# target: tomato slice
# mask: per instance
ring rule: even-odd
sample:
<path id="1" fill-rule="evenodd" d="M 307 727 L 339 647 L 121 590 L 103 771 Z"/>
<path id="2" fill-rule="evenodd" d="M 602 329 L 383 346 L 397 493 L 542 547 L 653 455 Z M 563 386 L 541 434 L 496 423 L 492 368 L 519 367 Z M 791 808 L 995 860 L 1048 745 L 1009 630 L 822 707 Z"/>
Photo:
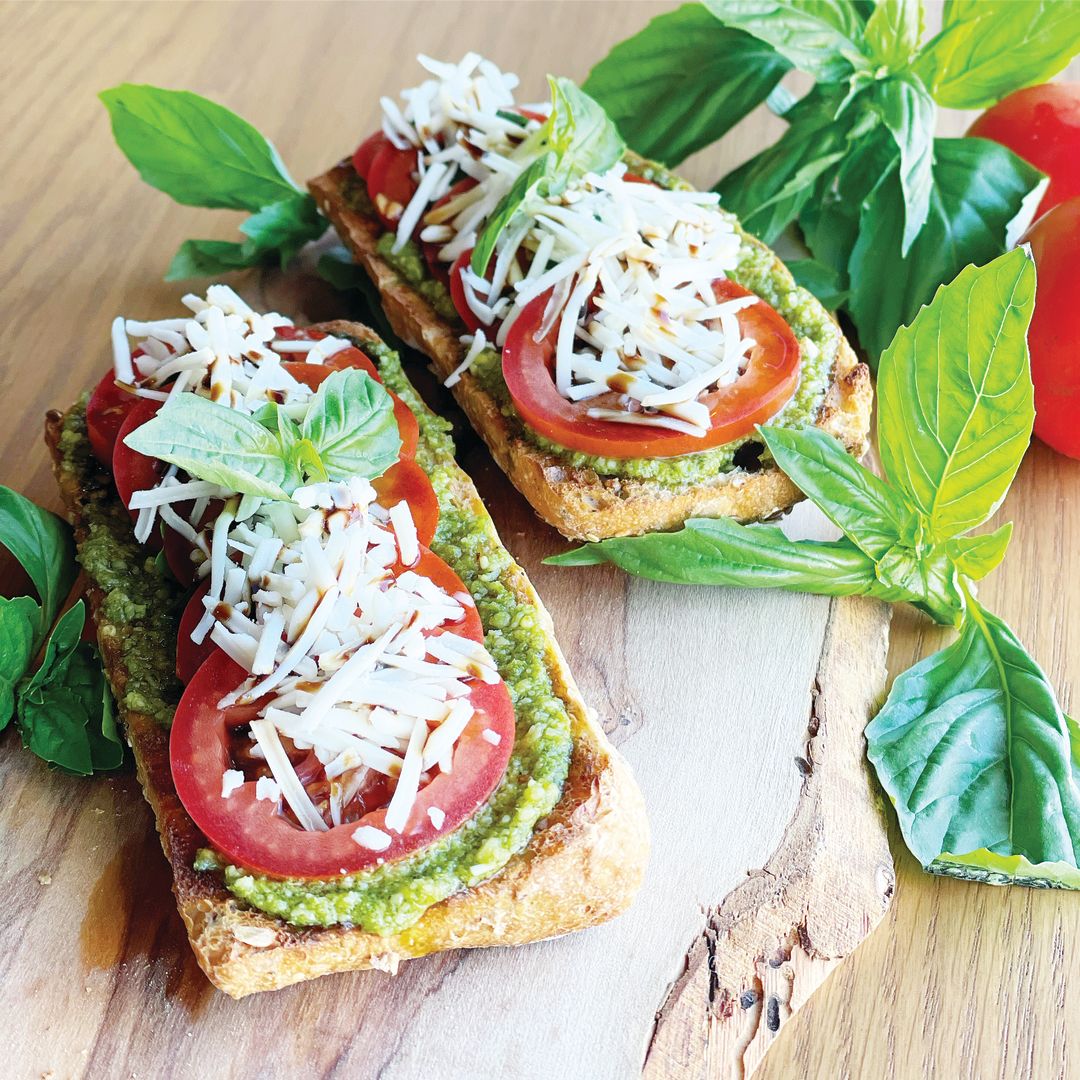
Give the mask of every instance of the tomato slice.
<path id="1" fill-rule="evenodd" d="M 445 244 L 427 241 L 420 241 L 420 247 L 426 263 L 433 276 L 449 288 L 450 284 L 450 268 L 448 264 L 439 258 L 438 253 Z M 469 190 L 477 186 L 478 181 L 471 177 L 466 177 L 453 185 L 448 192 L 433 204 L 432 210 L 439 208 Z"/>
<path id="2" fill-rule="evenodd" d="M 366 138 L 355 151 L 352 160 L 353 168 L 359 176 L 366 181 L 370 170 L 371 164 L 377 152 L 385 145 L 390 145 L 389 140 L 380 129 Z"/>
<path id="3" fill-rule="evenodd" d="M 687 454 L 721 445 L 750 433 L 756 425 L 774 416 L 793 394 L 798 384 L 800 361 L 799 345 L 788 323 L 762 299 L 736 315 L 742 332 L 756 341 L 745 372 L 734 383 L 700 398 L 709 407 L 713 427 L 702 437 L 625 423 L 592 419 L 586 414 L 604 398 L 578 402 L 567 401 L 556 388 L 553 372 L 558 322 L 541 342 L 534 341 L 551 291 L 528 303 L 509 331 L 502 353 L 503 376 L 520 416 L 531 428 L 564 447 L 595 455 L 616 458 L 663 457 Z M 714 281 L 714 293 L 718 301 L 750 295 L 749 291 L 726 279 Z"/>
<path id="4" fill-rule="evenodd" d="M 197 645 L 191 638 L 191 634 L 206 612 L 202 600 L 208 593 L 210 584 L 208 578 L 196 589 L 187 602 L 180 620 L 177 643 L 176 673 L 183 685 L 189 683 L 206 660 L 219 649 L 208 633 L 202 642 Z"/>
<path id="5" fill-rule="evenodd" d="M 402 459 L 381 476 L 371 481 L 377 495 L 378 504 L 388 510 L 404 500 L 409 506 L 420 544 L 426 546 L 430 544 L 437 527 L 440 513 L 438 499 L 427 475 L 413 460 Z"/>
<path id="6" fill-rule="evenodd" d="M 484 639 L 484 629 L 478 612 L 464 583 L 451 567 L 431 550 L 422 545 L 417 563 L 407 567 L 399 563 L 393 569 L 395 576 L 407 570 L 428 578 L 452 597 L 458 598 L 463 604 L 465 613 L 459 621 L 446 623 L 426 633 L 434 635 L 452 633 L 482 643 Z"/>
<path id="7" fill-rule="evenodd" d="M 114 483 L 123 505 L 127 508 L 133 493 L 156 486 L 167 466 L 158 460 L 138 453 L 124 444 L 126 436 L 156 415 L 163 403 L 151 399 L 139 398 L 129 412 L 118 430 L 112 460 Z M 151 533 L 148 544 L 153 550 L 160 550 L 161 538 L 156 531 Z M 128 510 L 133 521 L 137 519 L 139 512 Z"/>
<path id="8" fill-rule="evenodd" d="M 111 465 L 113 452 L 119 431 L 128 414 L 140 399 L 130 391 L 117 385 L 115 371 L 110 367 L 95 388 L 87 404 L 86 415 L 88 436 L 93 451 L 98 460 L 107 467 Z"/>
<path id="9" fill-rule="evenodd" d="M 462 275 L 469 266 L 473 251 L 472 247 L 460 254 L 451 267 L 449 288 L 453 305 L 461 320 L 469 331 L 474 334 L 483 328 L 487 333 L 491 328 L 484 327 L 467 302 Z"/>
<path id="10" fill-rule="evenodd" d="M 399 149 L 387 140 L 374 154 L 366 178 L 369 193 L 379 218 L 388 229 L 395 229 L 403 211 L 414 195 L 418 185 L 413 175 L 417 167 L 417 151 L 413 148 Z"/>

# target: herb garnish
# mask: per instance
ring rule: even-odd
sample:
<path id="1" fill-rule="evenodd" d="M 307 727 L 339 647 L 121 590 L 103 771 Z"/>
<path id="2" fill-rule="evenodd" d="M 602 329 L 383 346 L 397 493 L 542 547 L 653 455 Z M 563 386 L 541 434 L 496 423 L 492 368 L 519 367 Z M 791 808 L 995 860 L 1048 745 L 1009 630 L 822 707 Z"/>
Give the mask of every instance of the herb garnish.
<path id="1" fill-rule="evenodd" d="M 594 67 L 583 87 L 607 109 L 634 150 L 672 165 L 713 141 L 764 100 L 789 124 L 779 141 L 718 181 L 723 203 L 768 244 L 791 222 L 797 222 L 814 259 L 794 266 L 800 282 L 849 313 L 871 362 L 940 286 L 970 263 L 984 264 L 1011 246 L 1010 225 L 1034 205 L 1042 175 L 1006 148 L 980 138 L 935 139 L 937 107 L 984 108 L 1013 90 L 1052 77 L 1080 50 L 1080 21 L 1069 3 L 945 0 L 942 31 L 923 45 L 924 18 L 922 0 L 881 0 L 876 5 L 845 0 L 706 0 L 656 18 Z M 798 102 L 776 84 L 791 66 L 811 75 L 817 84 Z"/>
<path id="2" fill-rule="evenodd" d="M 85 621 L 85 605 L 81 598 L 56 619 L 77 575 L 74 546 L 70 530 L 62 520 L 8 488 L 0 485 L 0 542 L 13 554 L 32 581 L 40 603 L 28 596 L 0 599 L 0 731 L 14 719 L 24 746 L 64 771 L 80 775 L 117 768 L 123 761 L 123 747 L 116 727 L 112 700 L 95 646 L 81 640 Z M 34 671 L 34 659 L 45 648 L 40 665 Z"/>

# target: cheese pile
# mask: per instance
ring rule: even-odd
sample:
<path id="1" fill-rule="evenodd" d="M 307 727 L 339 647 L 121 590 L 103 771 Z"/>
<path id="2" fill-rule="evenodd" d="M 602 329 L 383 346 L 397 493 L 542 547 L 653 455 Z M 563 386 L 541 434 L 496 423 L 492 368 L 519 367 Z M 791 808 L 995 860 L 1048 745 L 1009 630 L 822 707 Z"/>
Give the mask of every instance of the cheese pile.
<path id="1" fill-rule="evenodd" d="M 737 312 L 758 301 L 754 296 L 717 302 L 711 283 L 728 275 L 737 265 L 741 241 L 729 218 L 718 211 L 716 193 L 668 190 L 629 179 L 621 162 L 602 176 L 589 173 L 558 194 L 543 199 L 534 193 L 499 238 L 486 278 L 466 269 L 462 279 L 464 297 L 483 329 L 463 340 L 469 347 L 463 362 L 447 382 L 454 383 L 490 342 L 501 347 L 524 306 L 551 289 L 537 340 L 557 324 L 555 380 L 560 394 L 574 402 L 607 395 L 602 407 L 587 410 L 591 418 L 660 427 L 702 437 L 711 427 L 710 411 L 701 395 L 731 384 L 745 369 L 756 341 L 740 334 Z M 438 257 L 449 262 L 472 247 L 488 215 L 527 163 L 494 139 L 491 125 L 511 102 L 473 89 L 471 107 L 447 107 L 433 126 L 416 120 L 417 100 L 458 102 L 462 86 L 496 83 L 507 92 L 517 83 L 472 55 L 456 67 L 420 61 L 441 79 L 404 93 L 408 108 L 391 113 L 384 100 L 384 132 L 418 148 L 418 171 L 422 173 L 438 161 L 455 164 L 479 183 L 445 205 L 423 212 L 434 197 L 422 181 L 398 227 L 399 247 L 422 218 L 421 239 L 443 244 Z M 449 185 L 453 172 L 440 179 L 440 190 Z M 475 147 L 477 159 L 462 148 Z"/>
<path id="2" fill-rule="evenodd" d="M 437 769 L 450 772 L 455 744 L 474 715 L 468 681 L 499 682 L 494 662 L 481 644 L 450 633 L 429 635 L 433 629 L 459 622 L 474 602 L 467 593 L 452 595 L 412 569 L 421 554 L 410 508 L 405 501 L 384 510 L 367 479 L 298 488 L 290 502 L 251 498 L 199 479 L 181 480 L 172 466 L 154 488 L 133 493 L 129 508 L 139 510 L 137 533 L 145 540 L 155 512 L 202 551 L 198 574 L 208 582 L 204 615 L 191 635 L 197 645 L 210 638 L 250 675 L 222 698 L 221 707 L 269 698 L 250 725 L 253 757 L 264 759 L 271 774 L 256 781 L 256 798 L 285 802 L 303 828 L 320 832 L 347 819 L 349 804 L 374 772 L 390 778 L 394 790 L 385 815 L 386 830 L 403 832 L 419 791 Z M 246 413 L 275 400 L 301 423 L 314 394 L 280 367 L 282 352 L 315 364 L 350 344 L 342 339 L 277 340 L 277 330 L 292 323 L 282 316 L 257 314 L 229 288 L 215 284 L 205 298 L 184 297 L 193 318 L 147 322 L 118 319 L 113 328 L 115 375 L 143 397 L 195 391 Z M 313 750 L 330 784 L 325 807 L 313 803 L 281 739 L 286 738 L 296 750 Z M 357 843 L 376 852 L 388 848 L 390 833 L 365 825 L 353 832 Z M 239 769 L 225 769 L 221 795 L 226 799 L 246 781 Z M 222 507 L 207 529 L 196 529 L 214 499 Z M 434 827 L 441 829 L 445 812 L 434 806 L 427 811 Z M 127 335 L 142 337 L 134 362 Z M 193 504 L 182 517 L 173 506 L 181 502 Z"/>

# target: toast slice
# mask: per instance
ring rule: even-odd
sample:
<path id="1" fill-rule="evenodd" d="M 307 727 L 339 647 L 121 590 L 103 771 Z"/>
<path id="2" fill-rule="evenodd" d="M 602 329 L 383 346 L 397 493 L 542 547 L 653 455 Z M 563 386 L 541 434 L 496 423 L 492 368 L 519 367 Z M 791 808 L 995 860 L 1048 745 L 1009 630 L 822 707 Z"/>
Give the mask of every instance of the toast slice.
<path id="1" fill-rule="evenodd" d="M 760 520 L 791 507 L 803 495 L 771 460 L 752 471 L 739 467 L 705 481 L 674 487 L 651 481 L 602 476 L 588 468 L 573 468 L 559 457 L 538 447 L 522 435 L 520 421 L 506 414 L 472 374 L 466 371 L 451 390 L 498 464 L 541 517 L 570 539 L 590 540 L 676 528 L 691 516 L 732 517 L 742 521 Z M 378 218 L 359 209 L 347 191 L 360 182 L 347 159 L 307 184 L 324 215 L 331 221 L 357 263 L 363 266 L 379 291 L 387 317 L 398 337 L 430 358 L 437 376 L 444 380 L 461 363 L 466 349 L 459 340 L 464 328 L 445 318 L 378 253 L 378 241 L 384 229 Z M 851 453 L 860 456 L 866 451 L 872 401 L 870 373 L 842 335 L 816 425 L 837 437 Z M 772 260 L 773 273 L 795 285 L 785 265 L 760 242 L 739 230 L 745 243 L 763 249 Z"/>
<path id="2" fill-rule="evenodd" d="M 414 926 L 386 938 L 354 927 L 298 928 L 243 904 L 227 890 L 216 875 L 192 869 L 196 851 L 206 843 L 179 801 L 171 778 L 167 727 L 148 713 L 124 704 L 130 674 L 125 663 L 125 638 L 142 630 L 144 641 L 156 633 L 162 650 L 162 611 L 126 622 L 111 622 L 109 598 L 101 583 L 88 574 L 87 594 L 104 662 L 145 796 L 153 809 L 164 852 L 172 867 L 177 904 L 199 963 L 213 984 L 235 998 L 339 971 L 372 968 L 395 972 L 400 962 L 445 949 L 524 944 L 604 922 L 626 908 L 641 883 L 649 846 L 643 800 L 628 768 L 584 704 L 555 639 L 550 618 L 522 569 L 513 561 L 503 580 L 535 611 L 547 641 L 544 661 L 554 692 L 570 713 L 573 744 L 569 773 L 559 802 L 522 850 L 494 877 L 430 907 Z M 94 460 L 85 436 L 84 409 L 78 404 L 66 413 L 49 412 L 45 432 L 59 487 L 80 551 L 103 529 L 113 528 L 128 543 L 131 526 L 112 488 L 110 475 Z M 471 514 L 495 535 L 493 524 L 469 477 L 449 459 L 439 463 L 453 470 L 446 497 L 453 509 Z M 330 322 L 316 328 L 361 344 L 379 341 L 373 332 L 356 323 Z M 425 408 L 415 395 L 408 403 L 416 412 Z"/>

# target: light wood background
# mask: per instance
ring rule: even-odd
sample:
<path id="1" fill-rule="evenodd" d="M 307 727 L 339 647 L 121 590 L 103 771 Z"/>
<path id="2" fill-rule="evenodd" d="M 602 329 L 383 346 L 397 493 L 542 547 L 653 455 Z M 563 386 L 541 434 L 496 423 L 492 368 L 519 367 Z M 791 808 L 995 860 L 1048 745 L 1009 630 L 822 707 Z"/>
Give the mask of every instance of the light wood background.
<path id="1" fill-rule="evenodd" d="M 376 92 L 391 93 L 415 80 L 411 56 L 419 50 L 450 58 L 474 47 L 536 86 L 547 69 L 579 78 L 608 47 L 667 6 L 649 3 L 442 3 L 418 4 L 7 4 L 0 8 L 0 39 L 6 43 L 0 100 L 5 136 L 0 145 L 0 276 L 4 301 L 0 348 L 6 422 L 0 428 L 0 479 L 51 506 L 56 502 L 40 442 L 40 418 L 47 407 L 70 401 L 102 363 L 100 343 L 113 313 L 168 311 L 177 291 L 159 280 L 169 254 L 189 235 L 233 238 L 230 214 L 181 208 L 142 186 L 114 148 L 95 91 L 126 79 L 193 88 L 228 105 L 272 135 L 298 180 L 320 171 L 373 125 Z M 766 1077 L 1065 1077 L 1080 1069 L 1080 1048 L 1066 1021 L 1080 1017 L 1080 976 L 1071 972 L 1080 925 L 1080 902 L 1074 894 L 988 888 L 925 877 L 897 841 L 898 897 L 884 924 L 784 1029 L 759 1075 Z M 1019 526 L 1006 563 L 983 587 L 983 600 L 1009 621 L 1047 669 L 1068 709 L 1080 667 L 1074 628 L 1080 619 L 1080 588 L 1068 571 L 1076 562 L 1080 504 L 1080 466 L 1034 444 L 999 518 Z M 780 123 L 761 112 L 686 169 L 692 179 L 706 184 L 780 132 Z M 895 673 L 940 644 L 939 634 L 911 612 L 900 609 L 894 622 L 890 669 Z M 100 792 L 102 821 L 146 814 L 125 779 Z M 89 901 L 103 912 L 133 899 L 111 862 Z M 73 823 L 61 813 L 52 821 L 25 821 L 45 854 Z M 130 942 L 85 941 L 82 962 L 105 969 Z M 198 974 L 181 962 L 171 989 L 181 1003 L 203 1001 Z M 39 887 L 48 905 L 47 862 L 21 867 L 20 888 Z M 163 873 L 152 836 L 144 849 L 126 853 L 152 877 Z M 968 120 L 952 113 L 941 124 L 944 133 L 961 133 Z M 135 922 L 133 933 L 168 933 L 157 921 Z M 619 710 L 619 687 L 599 707 Z M 64 781 L 54 778 L 54 803 L 61 806 Z M 91 849 L 101 839 L 91 829 L 84 839 Z M 3 581 L 15 582 L 8 561 Z M 586 677 L 601 686 L 602 671 Z"/>

